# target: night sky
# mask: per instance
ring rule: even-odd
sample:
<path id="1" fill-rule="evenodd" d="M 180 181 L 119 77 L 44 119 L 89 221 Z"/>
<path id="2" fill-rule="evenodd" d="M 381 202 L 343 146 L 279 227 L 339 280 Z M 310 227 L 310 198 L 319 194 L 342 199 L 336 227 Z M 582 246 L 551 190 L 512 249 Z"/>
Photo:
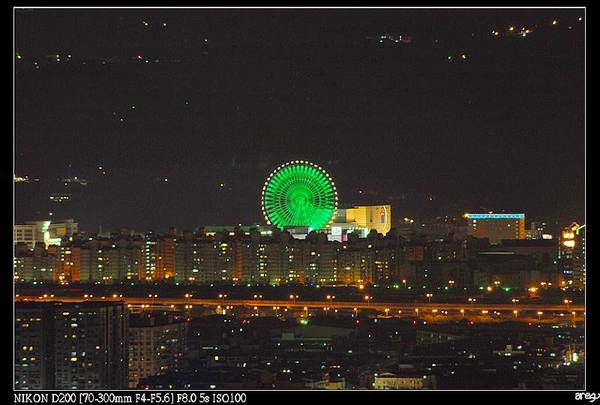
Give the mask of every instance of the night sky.
<path id="1" fill-rule="evenodd" d="M 439 215 L 457 216 L 466 211 L 524 211 L 529 219 L 567 223 L 584 218 L 585 17 L 581 10 L 163 10 L 16 10 L 15 69 L 16 125 L 15 174 L 40 181 L 16 184 L 16 220 L 74 217 L 83 229 L 132 227 L 139 230 L 189 229 L 204 225 L 262 222 L 259 194 L 265 179 L 274 168 L 288 160 L 305 159 L 323 166 L 335 180 L 341 203 L 391 203 L 395 219 L 407 216 L 425 221 Z M 64 191 L 63 177 L 87 178 L 88 185 L 73 193 L 74 201 L 60 205 L 49 202 L 49 193 Z M 391 35 L 411 42 L 380 41 L 380 36 Z"/>

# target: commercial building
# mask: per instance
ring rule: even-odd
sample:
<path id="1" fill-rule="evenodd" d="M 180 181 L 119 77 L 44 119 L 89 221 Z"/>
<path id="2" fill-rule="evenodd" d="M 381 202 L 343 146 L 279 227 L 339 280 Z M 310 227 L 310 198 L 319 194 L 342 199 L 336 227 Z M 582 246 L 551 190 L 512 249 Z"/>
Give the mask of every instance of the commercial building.
<path id="1" fill-rule="evenodd" d="M 337 210 L 330 228 L 331 240 L 335 240 L 342 241 L 347 240 L 347 234 L 354 232 L 359 234 L 359 236 L 364 237 L 371 231 L 375 231 L 380 234 L 385 235 L 390 231 L 392 222 L 391 209 L 391 205 L 378 205 L 374 206 L 356 206 L 349 208 Z"/>
<path id="2" fill-rule="evenodd" d="M 464 215 L 468 221 L 468 234 L 477 238 L 488 238 L 491 244 L 497 244 L 506 239 L 525 239 L 525 214 L 521 213 L 513 214 L 495 214 L 491 213 L 485 214 L 475 214 L 469 213 Z"/>
<path id="3" fill-rule="evenodd" d="M 425 389 L 436 389 L 436 380 L 434 375 L 417 375 L 413 373 L 404 375 L 399 375 L 392 373 L 382 373 L 374 376 L 373 388 L 377 390 L 402 390 Z"/>
<path id="4" fill-rule="evenodd" d="M 78 232 L 78 224 L 72 219 L 68 219 L 61 222 L 53 222 L 49 220 L 41 221 L 30 221 L 25 224 L 20 224 L 14 225 L 13 236 L 14 244 L 21 243 L 26 243 L 32 250 L 37 243 L 43 243 L 46 247 L 50 245 L 60 245 L 63 238 L 72 236 Z"/>

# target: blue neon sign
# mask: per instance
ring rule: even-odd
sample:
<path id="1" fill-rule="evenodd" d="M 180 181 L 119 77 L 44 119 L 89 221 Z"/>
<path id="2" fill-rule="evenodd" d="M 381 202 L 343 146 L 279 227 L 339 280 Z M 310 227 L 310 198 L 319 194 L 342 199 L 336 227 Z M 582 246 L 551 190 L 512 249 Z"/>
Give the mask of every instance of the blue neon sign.
<path id="1" fill-rule="evenodd" d="M 525 214 L 521 213 L 522 214 L 469 214 L 466 216 L 470 219 L 523 219 L 525 218 Z"/>

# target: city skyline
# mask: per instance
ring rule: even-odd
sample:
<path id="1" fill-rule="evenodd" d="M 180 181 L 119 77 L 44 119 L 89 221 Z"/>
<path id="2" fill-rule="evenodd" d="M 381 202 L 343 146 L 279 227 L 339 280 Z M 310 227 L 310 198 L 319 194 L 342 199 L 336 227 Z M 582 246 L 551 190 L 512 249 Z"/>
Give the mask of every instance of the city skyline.
<path id="1" fill-rule="evenodd" d="M 463 391 L 472 395 L 495 391 L 556 395 L 587 400 L 593 389 L 587 322 L 590 312 L 587 231 L 587 9 L 583 7 L 531 8 L 269 8 L 13 7 L 13 231 L 11 285 L 13 356 L 11 365 L 13 402 L 214 403 L 244 403 L 258 400 L 260 392 L 352 391 L 352 395 L 380 391 Z"/>

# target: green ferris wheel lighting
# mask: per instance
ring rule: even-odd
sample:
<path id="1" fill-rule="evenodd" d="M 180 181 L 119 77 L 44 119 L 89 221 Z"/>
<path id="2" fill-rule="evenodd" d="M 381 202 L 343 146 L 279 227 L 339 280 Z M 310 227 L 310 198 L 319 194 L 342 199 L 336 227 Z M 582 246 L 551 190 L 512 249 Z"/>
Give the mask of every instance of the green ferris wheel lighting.
<path id="1" fill-rule="evenodd" d="M 266 181 L 262 191 L 262 210 L 268 224 L 272 224 L 281 229 L 288 226 L 305 226 L 315 230 L 323 229 L 331 223 L 337 207 L 337 192 L 331 177 L 321 167 L 306 161 L 293 161 L 282 165 L 272 172 Z"/>

